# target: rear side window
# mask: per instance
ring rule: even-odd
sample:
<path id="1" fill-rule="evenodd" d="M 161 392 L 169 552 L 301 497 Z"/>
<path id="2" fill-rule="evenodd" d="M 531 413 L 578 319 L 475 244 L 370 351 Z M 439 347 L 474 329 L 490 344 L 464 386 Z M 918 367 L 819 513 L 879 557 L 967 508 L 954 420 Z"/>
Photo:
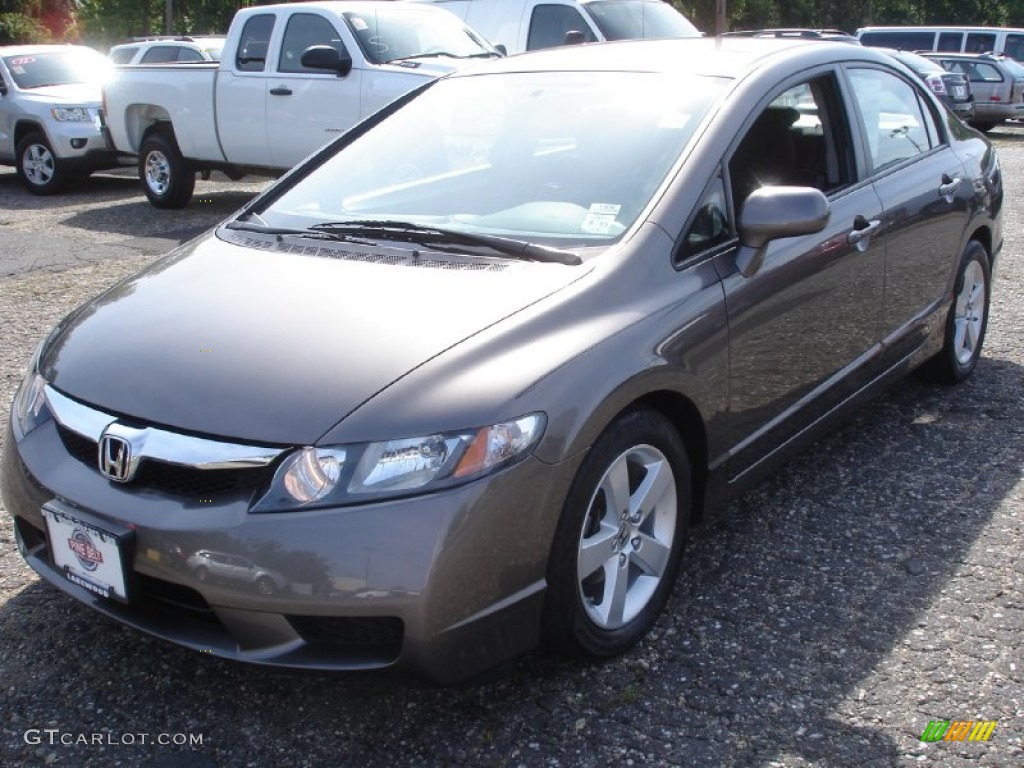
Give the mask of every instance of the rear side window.
<path id="1" fill-rule="evenodd" d="M 241 71 L 254 72 L 264 71 L 269 48 L 269 43 L 274 26 L 275 18 L 273 14 L 262 14 L 251 17 L 246 23 L 240 37 L 238 50 L 236 56 L 236 68 Z"/>
<path id="2" fill-rule="evenodd" d="M 590 28 L 580 13 L 570 6 L 560 5 L 539 5 L 534 10 L 531 20 L 527 45 L 527 50 L 533 50 L 565 45 L 567 32 L 573 31 L 583 33 L 585 42 L 594 42 L 595 38 Z"/>
<path id="3" fill-rule="evenodd" d="M 980 53 L 991 52 L 995 50 L 996 40 L 996 35 L 991 33 L 968 33 L 964 52 L 969 53 Z"/>
<path id="4" fill-rule="evenodd" d="M 141 64 L 150 64 L 174 62 L 178 60 L 178 46 L 155 46 L 144 53 L 140 61 Z"/>
<path id="5" fill-rule="evenodd" d="M 957 32 L 940 32 L 936 50 L 940 52 L 961 52 L 963 43 L 963 33 Z"/>
<path id="6" fill-rule="evenodd" d="M 302 13 L 297 13 L 292 16 L 287 25 L 282 45 L 278 70 L 282 72 L 299 73 L 315 73 L 324 74 L 323 70 L 307 68 L 301 64 L 301 57 L 305 50 L 312 46 L 323 45 L 333 47 L 341 53 L 346 53 L 336 29 L 324 18 L 318 15 Z"/>
<path id="7" fill-rule="evenodd" d="M 178 50 L 177 60 L 182 62 L 195 61 L 203 61 L 205 60 L 203 56 L 200 52 L 188 47 L 180 47 Z"/>
<path id="8" fill-rule="evenodd" d="M 892 31 L 879 31 L 867 32 L 862 35 L 860 40 L 863 45 L 888 47 L 911 51 L 920 50 L 934 50 L 936 34 L 932 32 L 896 30 Z"/>
<path id="9" fill-rule="evenodd" d="M 858 108 L 859 118 L 868 143 L 872 168 L 875 172 L 928 151 L 937 143 L 938 131 L 930 112 L 925 110 L 915 88 L 905 81 L 889 73 L 872 69 L 851 69 L 850 76 L 854 98 Z"/>
<path id="10" fill-rule="evenodd" d="M 122 48 L 112 51 L 110 55 L 110 59 L 114 64 L 119 65 L 127 64 L 131 61 L 138 49 L 137 47 L 129 47 L 127 48 Z"/>
<path id="11" fill-rule="evenodd" d="M 1014 34 L 1008 34 L 1005 40 L 1003 53 L 1012 58 L 1018 61 L 1024 60 L 1024 35 Z"/>

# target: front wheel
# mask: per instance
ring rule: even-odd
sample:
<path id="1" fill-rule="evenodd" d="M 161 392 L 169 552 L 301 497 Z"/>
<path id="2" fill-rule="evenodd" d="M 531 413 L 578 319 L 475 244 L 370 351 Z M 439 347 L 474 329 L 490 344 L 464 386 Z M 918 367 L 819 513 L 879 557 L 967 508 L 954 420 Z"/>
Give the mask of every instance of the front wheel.
<path id="1" fill-rule="evenodd" d="M 187 204 L 192 196 L 195 183 L 195 174 L 191 165 L 182 155 L 173 138 L 163 132 L 151 133 L 143 142 L 140 148 L 138 171 L 144 191 L 150 202 L 157 208 L 180 208 Z"/>
<path id="2" fill-rule="evenodd" d="M 954 287 L 954 301 L 947 318 L 942 349 L 923 368 L 924 374 L 931 379 L 945 383 L 957 383 L 966 379 L 973 373 L 980 357 L 987 327 L 989 308 L 991 268 L 987 251 L 978 241 L 972 240 L 965 250 L 960 262 Z"/>
<path id="3" fill-rule="evenodd" d="M 669 597 L 686 539 L 691 503 L 690 466 L 681 438 L 663 416 L 651 410 L 641 409 L 624 414 L 601 435 L 584 461 L 571 488 L 556 531 L 548 566 L 548 593 L 545 604 L 544 629 L 546 643 L 554 649 L 574 655 L 605 657 L 622 653 L 637 643 L 653 625 Z"/>
<path id="4" fill-rule="evenodd" d="M 67 176 L 47 139 L 42 133 L 34 132 L 25 136 L 18 144 L 16 166 L 17 174 L 24 187 L 30 192 L 37 195 L 50 195 L 60 191 L 67 181 Z"/>

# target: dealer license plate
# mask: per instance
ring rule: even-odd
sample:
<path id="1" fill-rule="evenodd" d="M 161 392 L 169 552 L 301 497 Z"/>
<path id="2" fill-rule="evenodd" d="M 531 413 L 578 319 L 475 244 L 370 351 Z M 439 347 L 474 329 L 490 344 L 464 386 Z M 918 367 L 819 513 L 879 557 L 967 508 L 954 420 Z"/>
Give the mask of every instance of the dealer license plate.
<path id="1" fill-rule="evenodd" d="M 125 537 L 106 530 L 50 504 L 42 506 L 42 512 L 47 525 L 52 562 L 72 582 L 100 596 L 124 601 L 128 600 L 126 581 L 123 564 Z"/>

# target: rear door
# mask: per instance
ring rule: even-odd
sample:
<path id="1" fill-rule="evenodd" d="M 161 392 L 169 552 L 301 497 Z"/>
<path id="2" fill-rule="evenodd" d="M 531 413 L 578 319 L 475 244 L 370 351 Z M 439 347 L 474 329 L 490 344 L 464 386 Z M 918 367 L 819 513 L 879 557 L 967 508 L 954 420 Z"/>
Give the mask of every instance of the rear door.
<path id="1" fill-rule="evenodd" d="M 935 106 L 917 82 L 887 69 L 860 66 L 847 68 L 847 79 L 864 151 L 859 161 L 863 173 L 870 176 L 883 206 L 882 229 L 885 241 L 884 335 L 889 362 L 896 362 L 921 344 L 925 330 L 923 325 L 944 299 L 954 265 L 950 257 L 958 255 L 973 191 L 961 162 L 951 147 L 948 130 Z"/>
<path id="2" fill-rule="evenodd" d="M 218 74 L 215 93 L 218 134 L 224 156 L 231 162 L 244 165 L 269 166 L 269 149 L 266 125 L 267 100 L 268 80 L 274 73 L 269 70 L 268 61 L 271 43 L 277 24 L 277 15 L 271 11 L 250 16 L 245 22 L 231 60 L 222 60 Z"/>

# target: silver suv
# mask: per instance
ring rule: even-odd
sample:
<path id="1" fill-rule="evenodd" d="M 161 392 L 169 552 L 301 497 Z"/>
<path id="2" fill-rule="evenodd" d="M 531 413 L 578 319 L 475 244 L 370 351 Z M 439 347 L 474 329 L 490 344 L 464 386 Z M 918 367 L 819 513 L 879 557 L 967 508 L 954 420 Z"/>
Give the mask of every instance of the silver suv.
<path id="1" fill-rule="evenodd" d="M 968 78 L 975 101 L 975 117 L 969 121 L 973 127 L 986 132 L 1006 120 L 1024 117 L 1024 66 L 1008 56 L 993 53 L 973 54 L 938 53 L 922 53 L 922 55 L 937 62 L 947 71 L 964 74 Z"/>
<path id="2" fill-rule="evenodd" d="M 207 36 L 201 37 L 179 36 L 177 37 L 150 37 L 114 46 L 110 50 L 108 56 L 115 65 L 153 64 L 162 64 L 186 62 L 219 61 L 225 39 L 224 36 Z"/>
<path id="3" fill-rule="evenodd" d="M 46 195 L 58 192 L 69 179 L 86 176 L 93 171 L 118 166 L 118 161 L 100 128 L 101 84 L 111 68 L 109 62 L 101 54 L 82 46 L 53 45 L 0 47 L 0 164 L 15 165 L 20 182 L 33 194 Z"/>

